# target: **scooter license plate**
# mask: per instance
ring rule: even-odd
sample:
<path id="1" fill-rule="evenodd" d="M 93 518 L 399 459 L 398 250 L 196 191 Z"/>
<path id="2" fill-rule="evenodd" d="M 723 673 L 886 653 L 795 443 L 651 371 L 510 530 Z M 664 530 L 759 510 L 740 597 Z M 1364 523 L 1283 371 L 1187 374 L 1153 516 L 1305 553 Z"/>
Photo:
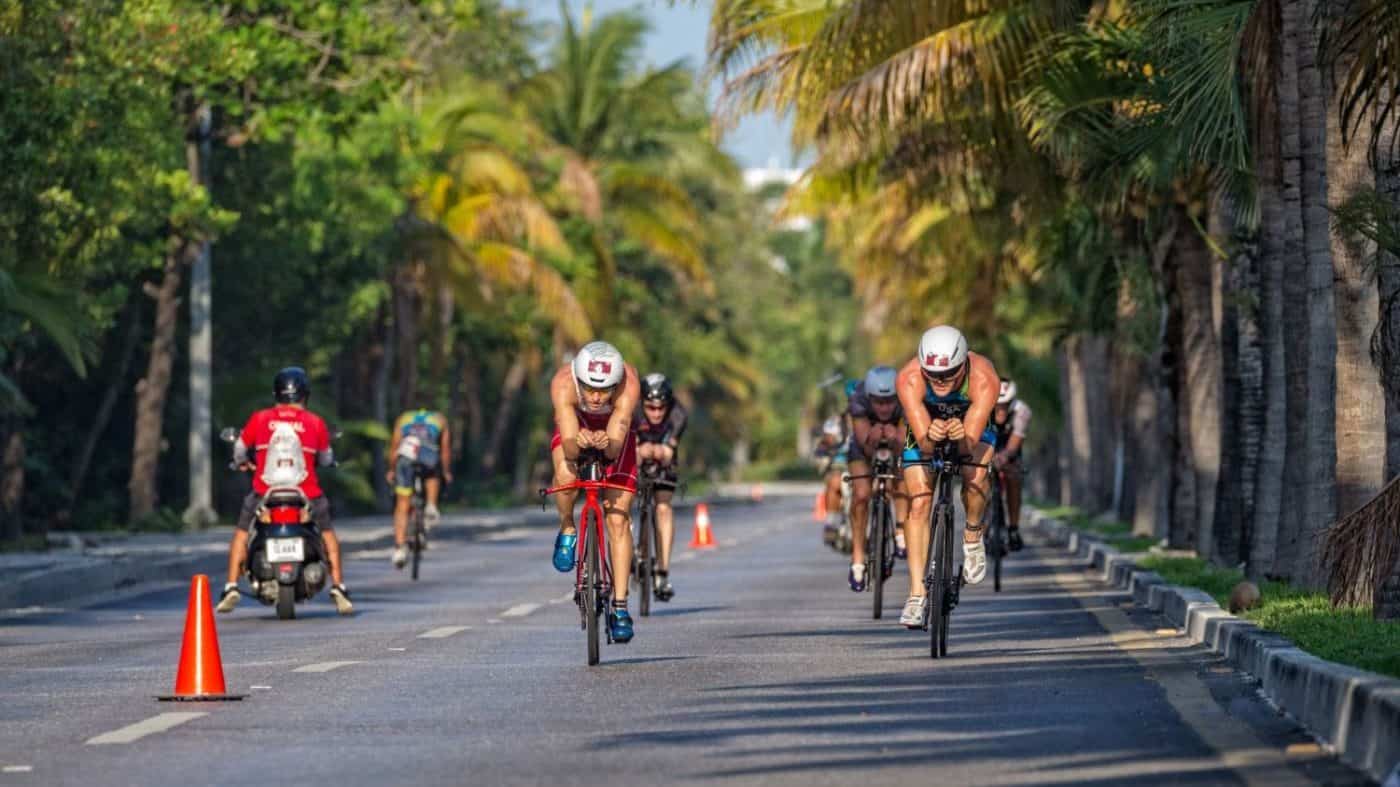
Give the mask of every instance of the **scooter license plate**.
<path id="1" fill-rule="evenodd" d="M 287 562 L 300 562 L 304 560 L 304 538 L 297 537 L 295 538 L 278 538 L 268 539 L 266 543 L 266 556 L 269 563 L 273 564 Z"/>

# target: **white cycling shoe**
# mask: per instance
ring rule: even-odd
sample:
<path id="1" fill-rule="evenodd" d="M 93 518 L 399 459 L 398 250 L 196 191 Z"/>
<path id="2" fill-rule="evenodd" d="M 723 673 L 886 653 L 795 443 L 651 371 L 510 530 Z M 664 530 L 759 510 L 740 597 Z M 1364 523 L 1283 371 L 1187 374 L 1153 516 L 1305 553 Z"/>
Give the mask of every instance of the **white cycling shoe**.
<path id="1" fill-rule="evenodd" d="M 429 504 L 424 507 L 424 523 L 426 527 L 430 529 L 438 524 L 441 519 L 441 515 L 438 509 L 435 505 Z"/>
<path id="2" fill-rule="evenodd" d="M 964 554 L 963 571 L 963 576 L 968 584 L 979 584 L 985 579 L 987 568 L 986 548 L 984 542 L 980 540 L 974 543 L 964 542 L 963 547 Z"/>
<path id="3" fill-rule="evenodd" d="M 923 627 L 924 607 L 927 598 L 923 596 L 911 596 L 907 600 L 900 618 L 900 624 L 911 629 L 917 629 Z"/>

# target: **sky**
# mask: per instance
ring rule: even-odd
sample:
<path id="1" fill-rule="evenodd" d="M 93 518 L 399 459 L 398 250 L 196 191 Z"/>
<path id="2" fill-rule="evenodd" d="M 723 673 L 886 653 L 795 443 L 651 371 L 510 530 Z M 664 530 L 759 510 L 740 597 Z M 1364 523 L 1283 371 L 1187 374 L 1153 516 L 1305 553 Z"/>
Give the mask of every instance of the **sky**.
<path id="1" fill-rule="evenodd" d="M 662 65 L 684 58 L 696 71 L 704 68 L 709 5 L 705 0 L 677 0 L 674 4 L 658 0 L 566 0 L 577 19 L 587 1 L 591 4 L 596 15 L 627 9 L 639 9 L 650 18 L 653 28 L 647 40 L 644 57 L 650 65 Z M 774 163 L 781 168 L 793 166 L 786 125 L 771 115 L 747 117 L 734 129 L 726 133 L 722 146 L 745 167 L 763 167 Z M 559 20 L 559 0 L 512 0 L 513 4 L 526 9 L 539 19 L 554 22 Z M 712 86 L 710 92 L 712 103 L 718 92 L 718 86 Z"/>

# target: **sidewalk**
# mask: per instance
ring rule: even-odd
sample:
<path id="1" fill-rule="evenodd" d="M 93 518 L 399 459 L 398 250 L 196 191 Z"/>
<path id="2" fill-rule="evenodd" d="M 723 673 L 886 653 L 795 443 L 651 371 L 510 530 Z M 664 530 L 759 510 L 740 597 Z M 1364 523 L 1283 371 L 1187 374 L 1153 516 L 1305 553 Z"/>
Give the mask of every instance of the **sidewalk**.
<path id="1" fill-rule="evenodd" d="M 73 531 L 60 534 L 69 538 L 70 546 L 46 551 L 0 554 L 0 610 L 62 604 L 78 600 L 99 600 L 104 596 L 147 583 L 182 581 L 202 572 L 222 579 L 226 568 L 229 525 L 189 534 L 132 534 L 103 531 Z M 558 520 L 552 506 L 544 510 L 537 505 L 488 511 L 460 513 L 447 512 L 432 533 L 435 540 L 471 540 L 486 534 L 513 528 L 553 528 Z M 346 554 L 393 547 L 392 524 L 388 515 L 337 518 L 334 526 Z M 705 499 L 678 501 L 677 509 L 686 510 L 701 502 L 717 506 L 752 504 L 756 488 L 762 496 L 776 497 L 815 494 L 819 485 L 812 483 L 776 482 L 757 485 L 723 484 Z"/>

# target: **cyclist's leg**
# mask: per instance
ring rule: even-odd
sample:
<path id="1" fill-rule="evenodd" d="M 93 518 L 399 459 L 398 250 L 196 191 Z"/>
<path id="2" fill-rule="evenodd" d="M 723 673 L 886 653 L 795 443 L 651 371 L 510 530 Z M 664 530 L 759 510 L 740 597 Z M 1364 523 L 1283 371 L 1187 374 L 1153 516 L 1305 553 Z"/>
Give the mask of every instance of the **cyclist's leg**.
<path id="1" fill-rule="evenodd" d="M 1007 463 L 1004 474 L 1005 480 L 1004 491 L 1007 504 L 1008 524 L 1010 528 L 1019 528 L 1020 520 L 1022 484 L 1021 466 L 1019 460 Z"/>
<path id="2" fill-rule="evenodd" d="M 605 493 L 603 502 L 606 524 L 606 534 L 613 577 L 613 591 L 614 601 L 625 603 L 627 595 L 633 556 L 633 539 L 631 529 L 630 509 L 633 497 L 632 493 L 609 488 Z"/>
<path id="3" fill-rule="evenodd" d="M 437 506 L 441 489 L 441 474 L 439 468 L 434 468 L 430 471 L 425 471 L 424 481 L 426 524 L 430 525 L 435 524 L 438 517 Z"/>
<path id="4" fill-rule="evenodd" d="M 413 478 L 412 461 L 403 457 L 396 457 L 394 475 L 395 480 L 394 485 L 395 502 L 393 518 L 395 546 L 401 546 L 406 543 L 406 534 L 413 490 Z"/>
<path id="5" fill-rule="evenodd" d="M 897 550 L 907 548 L 904 531 L 905 524 L 909 516 L 910 500 L 905 490 L 905 486 L 902 477 L 896 479 L 888 488 L 892 499 L 895 524 L 895 532 L 894 536 Z"/>
<path id="6" fill-rule="evenodd" d="M 924 596 L 925 590 L 923 583 L 929 540 L 929 523 L 933 500 L 930 478 L 924 466 L 907 467 L 903 472 L 904 486 L 909 498 L 909 507 L 905 528 L 910 586 L 910 596 Z"/>
<path id="7" fill-rule="evenodd" d="M 852 548 L 851 565 L 863 565 L 865 560 L 867 515 L 872 491 L 871 478 L 852 478 L 851 483 L 851 499 Z M 870 466 L 862 459 L 851 458 L 848 472 L 853 476 L 866 475 L 870 472 Z"/>
<path id="8" fill-rule="evenodd" d="M 988 470 L 984 467 L 972 465 L 964 465 L 961 471 L 962 479 L 962 497 L 966 513 L 966 524 L 964 538 L 966 543 L 978 543 L 986 526 L 984 515 L 990 491 L 990 482 Z M 978 442 L 973 448 L 971 462 L 978 464 L 988 464 L 994 452 L 993 446 L 985 442 Z"/>
<path id="9" fill-rule="evenodd" d="M 333 528 L 329 499 L 323 496 L 311 500 L 311 509 L 313 520 L 318 528 L 327 552 L 327 557 L 330 562 L 333 585 L 344 585 L 339 541 Z"/>
<path id="10" fill-rule="evenodd" d="M 657 541 L 656 550 L 658 558 L 658 571 L 668 572 L 674 537 L 674 510 L 672 505 L 673 491 L 657 489 L 655 493 L 657 533 Z"/>
<path id="11" fill-rule="evenodd" d="M 577 528 L 573 516 L 574 508 L 578 495 L 576 489 L 557 492 L 554 496 L 559 517 L 560 530 L 564 533 L 575 533 Z M 573 483 L 577 480 L 577 472 L 575 464 L 564 457 L 563 448 L 556 445 L 552 448 L 551 455 L 554 471 L 551 486 L 556 487 Z"/>
<path id="12" fill-rule="evenodd" d="M 831 467 L 828 471 L 825 480 L 825 505 L 828 516 L 828 523 L 839 523 L 840 515 L 842 508 L 842 483 L 841 478 L 845 466 L 833 462 Z"/>

